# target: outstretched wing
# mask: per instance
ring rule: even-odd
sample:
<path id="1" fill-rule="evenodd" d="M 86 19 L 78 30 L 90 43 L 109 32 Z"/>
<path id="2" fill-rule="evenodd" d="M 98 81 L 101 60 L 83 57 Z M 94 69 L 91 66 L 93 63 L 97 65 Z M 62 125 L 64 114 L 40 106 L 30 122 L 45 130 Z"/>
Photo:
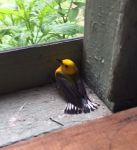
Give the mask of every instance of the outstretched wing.
<path id="1" fill-rule="evenodd" d="M 71 114 L 75 114 L 80 113 L 83 111 L 85 113 L 90 113 L 88 112 L 93 111 L 98 108 L 99 104 L 96 103 L 91 101 L 88 97 L 86 93 L 86 91 L 83 83 L 81 79 L 79 78 L 75 78 L 75 80 L 71 79 L 73 78 L 67 77 L 67 78 L 62 75 L 63 74 L 58 74 L 56 77 L 57 83 L 60 89 L 64 94 L 64 96 L 65 96 L 68 103 L 68 104 L 65 110 L 65 113 Z"/>
<path id="2" fill-rule="evenodd" d="M 65 97 L 66 97 L 67 102 L 71 103 L 76 106 L 80 108 L 82 108 L 82 96 L 81 92 L 80 92 L 76 82 L 74 82 L 71 78 L 67 77 L 67 78 L 65 77 L 61 74 L 57 74 L 56 78 L 57 84 L 62 92 L 63 92 Z"/>

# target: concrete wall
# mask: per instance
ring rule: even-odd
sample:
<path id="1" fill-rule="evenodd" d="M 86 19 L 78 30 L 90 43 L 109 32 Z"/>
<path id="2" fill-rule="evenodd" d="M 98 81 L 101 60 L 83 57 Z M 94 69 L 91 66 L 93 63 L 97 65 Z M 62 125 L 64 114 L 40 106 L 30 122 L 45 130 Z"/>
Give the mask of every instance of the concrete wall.
<path id="1" fill-rule="evenodd" d="M 128 108 L 133 106 L 137 106 L 137 1 L 135 0 L 128 0 L 126 4 L 124 9 L 124 14 L 121 27 L 122 29 L 120 45 L 121 45 L 120 51 L 118 55 L 119 56 L 118 60 L 114 60 L 118 62 L 114 71 L 114 77 L 112 85 L 111 95 L 111 99 L 116 102 L 115 103 L 114 111 L 118 111 L 119 110 Z"/>
<path id="2" fill-rule="evenodd" d="M 56 60 L 57 58 L 59 59 L 70 58 L 76 61 L 76 63 L 80 66 L 81 57 L 81 53 L 83 46 L 83 39 L 81 38 L 75 38 L 77 39 L 65 40 L 58 42 L 52 42 L 54 43 L 36 45 L 28 47 L 11 50 L 10 50 L 6 52 L 0 52 L 0 94 L 2 94 L 19 90 L 38 86 L 43 85 L 46 83 L 50 83 L 54 81 L 55 80 L 54 73 L 55 70 L 59 64 Z"/>
<path id="3" fill-rule="evenodd" d="M 137 99 L 137 93 L 136 95 L 137 87 L 137 69 L 136 65 L 137 61 L 136 57 L 137 55 L 137 1 L 135 0 L 87 0 L 86 10 L 85 15 L 85 34 L 84 45 L 83 66 L 86 80 L 89 85 L 98 95 L 109 107 L 111 109 L 115 111 L 121 110 L 127 108 L 131 106 L 135 106 L 137 102 L 135 99 Z"/>

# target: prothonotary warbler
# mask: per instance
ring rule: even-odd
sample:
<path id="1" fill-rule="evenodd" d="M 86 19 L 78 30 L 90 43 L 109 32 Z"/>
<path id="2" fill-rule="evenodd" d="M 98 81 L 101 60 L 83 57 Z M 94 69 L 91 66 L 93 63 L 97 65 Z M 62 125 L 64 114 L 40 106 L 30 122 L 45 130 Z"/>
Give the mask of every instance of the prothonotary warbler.
<path id="1" fill-rule="evenodd" d="M 87 95 L 82 79 L 80 77 L 79 71 L 76 65 L 73 60 L 67 59 L 61 60 L 57 59 L 61 65 L 56 69 L 55 74 L 57 85 L 62 92 L 65 97 L 66 101 L 67 101 L 67 105 L 64 111 L 65 113 L 70 114 L 78 114 L 84 112 L 84 113 L 88 113 L 91 111 L 93 111 L 98 108 L 98 104 L 90 100 Z"/>

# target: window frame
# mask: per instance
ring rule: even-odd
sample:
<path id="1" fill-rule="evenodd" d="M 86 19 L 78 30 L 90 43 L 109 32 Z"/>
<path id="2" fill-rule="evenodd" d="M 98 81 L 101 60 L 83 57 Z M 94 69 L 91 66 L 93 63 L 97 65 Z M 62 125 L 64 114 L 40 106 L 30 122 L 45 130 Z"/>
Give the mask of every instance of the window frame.
<path id="1" fill-rule="evenodd" d="M 0 52 L 0 66 L 1 70 L 0 81 L 0 94 L 2 94 L 16 91 L 18 90 L 30 88 L 43 85 L 47 83 L 51 83 L 55 80 L 54 75 L 54 71 L 58 64 L 56 61 L 57 58 L 61 59 L 68 58 L 73 59 L 78 65 L 79 67 L 81 58 L 83 46 L 83 37 L 79 38 L 76 38 L 70 39 L 44 44 L 33 45 L 28 47 L 17 48 L 5 51 Z"/>

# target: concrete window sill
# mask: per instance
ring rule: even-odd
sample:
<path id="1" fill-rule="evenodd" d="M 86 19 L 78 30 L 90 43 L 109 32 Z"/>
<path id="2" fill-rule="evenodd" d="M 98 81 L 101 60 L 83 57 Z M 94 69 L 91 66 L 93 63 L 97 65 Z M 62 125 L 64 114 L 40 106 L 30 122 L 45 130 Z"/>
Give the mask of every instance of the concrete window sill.
<path id="1" fill-rule="evenodd" d="M 90 98 L 94 99 L 94 100 L 100 104 L 101 104 L 98 110 L 95 111 L 88 114 L 70 115 L 64 114 L 64 109 L 66 105 L 66 104 L 60 95 L 59 95 L 57 90 L 55 84 L 51 84 L 44 86 L 22 91 L 15 93 L 2 96 L 0 98 L 0 147 L 13 143 L 17 141 L 23 140 L 43 133 L 47 133 L 55 130 L 68 127 L 77 124 L 85 122 L 83 121 L 91 120 L 112 114 L 109 110 L 99 98 L 93 93 L 91 91 L 88 87 L 86 87 Z M 49 119 L 51 118 L 63 124 L 65 126 L 62 126 Z"/>

